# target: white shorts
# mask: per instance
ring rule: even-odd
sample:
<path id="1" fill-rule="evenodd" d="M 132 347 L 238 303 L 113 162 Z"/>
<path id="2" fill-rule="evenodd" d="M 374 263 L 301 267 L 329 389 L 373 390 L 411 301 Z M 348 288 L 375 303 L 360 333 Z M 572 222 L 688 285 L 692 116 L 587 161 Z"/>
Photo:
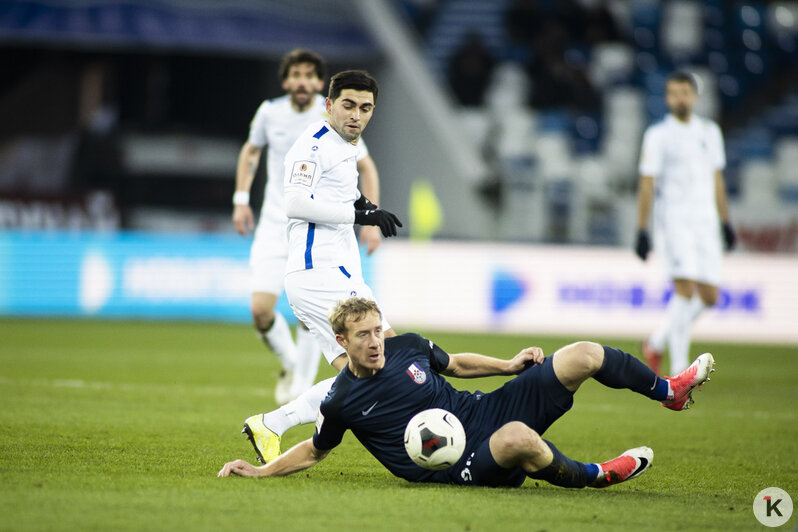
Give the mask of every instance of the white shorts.
<path id="1" fill-rule="evenodd" d="M 283 293 L 285 272 L 288 250 L 286 223 L 275 222 L 262 217 L 257 226 L 250 252 L 250 292 L 264 292 L 274 294 L 278 296 Z"/>
<path id="2" fill-rule="evenodd" d="M 719 226 L 716 222 L 696 223 L 685 223 L 671 220 L 668 224 L 662 223 L 657 226 L 657 234 L 655 238 L 655 252 L 659 259 L 664 271 L 670 279 L 686 279 L 700 282 L 716 286 L 720 285 L 722 270 L 722 252 Z"/>
<path id="3" fill-rule="evenodd" d="M 356 296 L 374 300 L 372 291 L 360 276 L 354 275 L 350 277 L 339 268 L 314 268 L 288 273 L 285 277 L 285 289 L 288 300 L 296 317 L 306 325 L 314 334 L 329 364 L 338 357 L 345 352 L 337 342 L 328 319 L 329 312 L 340 301 Z M 383 314 L 382 326 L 384 332 L 391 328 Z"/>

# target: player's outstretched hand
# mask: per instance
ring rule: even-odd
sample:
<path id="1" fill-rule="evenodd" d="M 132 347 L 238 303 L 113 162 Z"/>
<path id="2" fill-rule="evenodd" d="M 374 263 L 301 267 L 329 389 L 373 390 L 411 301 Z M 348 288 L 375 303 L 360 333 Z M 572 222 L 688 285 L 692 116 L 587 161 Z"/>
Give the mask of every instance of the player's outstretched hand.
<path id="1" fill-rule="evenodd" d="M 233 474 L 244 477 L 253 477 L 257 476 L 257 468 L 243 460 L 239 459 L 234 461 L 226 463 L 216 476 L 221 477 L 227 477 Z"/>
<path id="2" fill-rule="evenodd" d="M 722 223 L 722 228 L 725 245 L 725 250 L 729 251 L 733 250 L 736 244 L 736 236 L 734 231 L 729 222 Z"/>
<path id="3" fill-rule="evenodd" d="M 248 205 L 235 205 L 232 218 L 237 232 L 242 235 L 247 236 L 254 228 L 254 216 L 251 207 Z"/>
<path id="4" fill-rule="evenodd" d="M 648 233 L 645 229 L 640 229 L 638 232 L 635 247 L 635 252 L 640 259 L 644 261 L 647 259 L 647 256 L 650 251 L 650 241 Z"/>
<path id="5" fill-rule="evenodd" d="M 541 347 L 527 347 L 520 351 L 514 358 L 510 360 L 509 369 L 509 374 L 515 374 L 519 373 L 525 369 L 536 364 L 542 364 L 545 358 L 545 355 Z"/>
<path id="6" fill-rule="evenodd" d="M 397 226 L 402 228 L 402 223 L 394 214 L 382 209 L 374 210 L 355 210 L 355 218 L 354 222 L 359 225 L 368 225 L 379 226 L 384 237 L 396 236 L 397 232 Z"/>

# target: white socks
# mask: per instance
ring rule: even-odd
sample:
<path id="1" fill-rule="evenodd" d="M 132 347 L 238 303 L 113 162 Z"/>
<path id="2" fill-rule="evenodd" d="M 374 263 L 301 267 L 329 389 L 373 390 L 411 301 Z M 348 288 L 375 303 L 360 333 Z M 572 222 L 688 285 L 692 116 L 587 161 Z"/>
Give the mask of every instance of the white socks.
<path id="1" fill-rule="evenodd" d="M 668 333 L 668 339 L 671 369 L 670 375 L 674 375 L 688 366 L 688 353 L 690 341 L 689 334 L 690 318 L 689 314 L 690 300 L 676 294 L 675 293 L 669 305 L 669 317 L 670 327 Z"/>
<path id="2" fill-rule="evenodd" d="M 336 377 L 331 377 L 316 384 L 292 401 L 277 409 L 263 415 L 263 422 L 266 427 L 279 436 L 290 428 L 300 424 L 315 422 L 321 404 L 332 386 Z"/>
<path id="3" fill-rule="evenodd" d="M 298 396 L 313 385 L 316 377 L 321 356 L 321 350 L 312 332 L 301 325 L 297 327 L 296 344 L 296 352 L 297 356 L 295 362 L 293 379 L 290 392 L 292 396 Z"/>
<path id="4" fill-rule="evenodd" d="M 683 370 L 689 365 L 690 331 L 691 325 L 700 315 L 706 307 L 700 297 L 696 295 L 689 300 L 675 293 L 668 304 L 666 320 L 651 336 L 648 341 L 649 345 L 657 351 L 664 351 L 666 343 L 668 343 L 671 365 L 670 375 L 674 375 Z"/>
<path id="5" fill-rule="evenodd" d="M 274 321 L 270 329 L 264 333 L 258 333 L 262 340 L 278 357 L 286 371 L 294 371 L 295 363 L 297 356 L 297 349 L 295 345 L 288 325 L 284 317 L 279 313 L 275 313 Z"/>
<path id="6" fill-rule="evenodd" d="M 692 324 L 701 314 L 707 307 L 699 296 L 694 296 L 691 301 L 689 309 L 690 323 Z"/>

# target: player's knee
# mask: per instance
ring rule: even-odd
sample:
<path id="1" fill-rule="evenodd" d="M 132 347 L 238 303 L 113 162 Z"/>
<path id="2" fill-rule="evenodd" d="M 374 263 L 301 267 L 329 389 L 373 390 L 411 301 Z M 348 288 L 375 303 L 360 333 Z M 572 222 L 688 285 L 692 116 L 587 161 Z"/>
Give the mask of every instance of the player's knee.
<path id="1" fill-rule="evenodd" d="M 261 331 L 265 331 L 269 329 L 273 323 L 275 318 L 274 309 L 269 306 L 256 301 L 251 302 L 251 312 L 254 324 L 257 329 Z"/>
<path id="2" fill-rule="evenodd" d="M 585 341 L 578 341 L 563 348 L 564 361 L 568 370 L 568 374 L 574 378 L 587 378 L 592 375 L 600 369 L 603 363 L 604 353 L 602 346 L 593 342 Z"/>
<path id="3" fill-rule="evenodd" d="M 576 343 L 585 369 L 585 373 L 591 375 L 598 371 L 602 367 L 604 359 L 604 350 L 602 346 L 596 343 L 587 341 L 581 341 Z"/>
<path id="4" fill-rule="evenodd" d="M 717 303 L 718 297 L 718 292 L 713 292 L 711 293 L 701 293 L 701 299 L 704 305 L 708 307 L 712 307 Z"/>
<path id="5" fill-rule="evenodd" d="M 500 430 L 502 431 L 502 437 L 501 441 L 506 453 L 512 456 L 527 456 L 536 455 L 544 452 L 545 444 L 542 439 L 533 429 L 521 422 L 516 421 L 505 424 Z"/>

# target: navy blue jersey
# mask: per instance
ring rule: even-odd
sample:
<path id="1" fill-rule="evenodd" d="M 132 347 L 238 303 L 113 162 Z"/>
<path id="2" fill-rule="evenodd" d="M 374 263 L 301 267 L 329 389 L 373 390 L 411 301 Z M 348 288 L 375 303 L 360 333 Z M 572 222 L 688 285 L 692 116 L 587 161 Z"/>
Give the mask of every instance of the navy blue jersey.
<path id="1" fill-rule="evenodd" d="M 431 481 L 446 482 L 446 472 L 426 470 L 413 463 L 404 449 L 404 430 L 412 416 L 425 409 L 440 408 L 453 412 L 464 425 L 468 439 L 474 403 L 479 400 L 481 394 L 455 390 L 439 373 L 449 365 L 449 355 L 430 341 L 416 334 L 411 333 L 385 339 L 385 367 L 372 377 L 357 379 L 347 366 L 337 377 L 328 395 L 321 405 L 313 441 L 314 447 L 326 451 L 339 444 L 346 430 L 350 429 L 362 444 L 394 475 L 412 481 Z"/>

